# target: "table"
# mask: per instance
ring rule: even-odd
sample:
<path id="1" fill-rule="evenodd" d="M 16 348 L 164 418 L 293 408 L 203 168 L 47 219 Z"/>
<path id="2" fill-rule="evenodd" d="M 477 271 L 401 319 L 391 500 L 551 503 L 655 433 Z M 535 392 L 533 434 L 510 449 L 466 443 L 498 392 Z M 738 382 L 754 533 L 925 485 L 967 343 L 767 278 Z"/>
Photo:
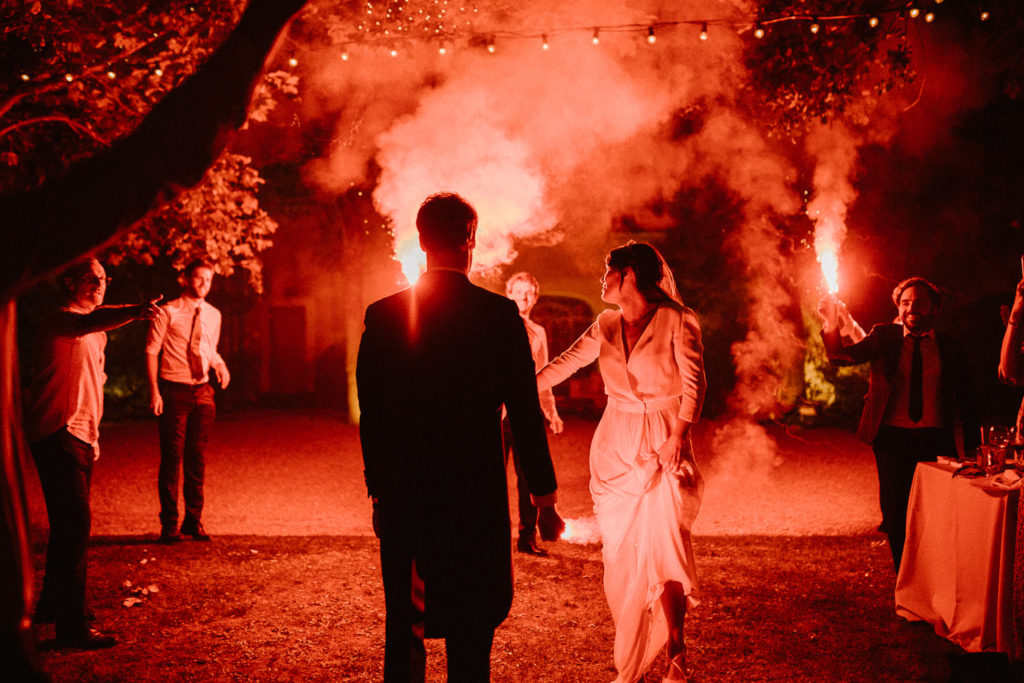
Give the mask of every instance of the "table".
<path id="1" fill-rule="evenodd" d="M 977 486 L 968 479 L 951 477 L 957 466 L 937 463 L 919 463 L 916 469 L 909 500 L 906 541 L 895 591 L 897 615 L 912 621 L 923 620 L 933 625 L 937 634 L 950 640 L 969 652 L 1011 652 L 1013 648 L 1012 608 L 1013 588 L 1013 561 L 1019 490 L 991 492 Z"/>

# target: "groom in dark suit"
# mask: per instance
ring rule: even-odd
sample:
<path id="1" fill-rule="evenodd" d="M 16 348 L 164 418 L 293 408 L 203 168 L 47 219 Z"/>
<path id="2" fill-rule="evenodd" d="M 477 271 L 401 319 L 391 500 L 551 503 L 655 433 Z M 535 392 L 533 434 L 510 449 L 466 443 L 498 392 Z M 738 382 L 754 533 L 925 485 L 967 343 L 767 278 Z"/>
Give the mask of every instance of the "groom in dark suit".
<path id="1" fill-rule="evenodd" d="M 436 194 L 425 200 L 415 220 L 428 269 L 414 285 L 367 308 L 357 367 L 357 381 L 361 415 L 360 431 L 367 486 L 373 500 L 375 533 L 379 536 L 386 609 L 385 682 L 424 681 L 424 637 L 445 637 L 449 681 L 488 682 L 493 631 L 507 616 L 512 601 L 511 536 L 501 420 L 504 403 L 529 487 L 539 509 L 542 538 L 554 541 L 565 527 L 554 508 L 556 482 L 547 444 L 527 333 L 513 301 L 470 284 L 468 279 L 477 222 L 476 211 L 457 194 Z"/>
<path id="2" fill-rule="evenodd" d="M 964 451 L 970 454 L 979 443 L 978 420 L 973 390 L 963 345 L 958 339 L 933 329 L 941 307 L 941 292 L 925 278 L 913 277 L 898 283 L 891 297 L 898 310 L 898 324 L 877 324 L 862 341 L 847 345 L 841 340 L 834 301 L 822 335 L 829 360 L 838 366 L 871 362 L 869 388 L 857 433 L 862 440 L 872 445 L 876 460 L 883 531 L 887 534 L 895 567 L 898 573 L 904 544 L 908 499 L 917 462 L 935 461 L 938 455 L 957 458 L 955 427 L 960 422 Z"/>

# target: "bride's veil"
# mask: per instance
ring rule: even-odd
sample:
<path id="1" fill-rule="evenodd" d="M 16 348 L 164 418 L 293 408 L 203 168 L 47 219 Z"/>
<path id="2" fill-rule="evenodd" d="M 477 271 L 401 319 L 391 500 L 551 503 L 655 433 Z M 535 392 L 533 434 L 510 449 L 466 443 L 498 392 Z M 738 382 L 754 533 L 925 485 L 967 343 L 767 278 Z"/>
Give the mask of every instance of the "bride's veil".
<path id="1" fill-rule="evenodd" d="M 659 259 L 661 270 L 661 277 L 657 285 L 669 299 L 680 306 L 685 306 L 685 305 L 678 291 L 673 274 L 667 262 L 658 250 L 652 246 L 652 248 Z"/>

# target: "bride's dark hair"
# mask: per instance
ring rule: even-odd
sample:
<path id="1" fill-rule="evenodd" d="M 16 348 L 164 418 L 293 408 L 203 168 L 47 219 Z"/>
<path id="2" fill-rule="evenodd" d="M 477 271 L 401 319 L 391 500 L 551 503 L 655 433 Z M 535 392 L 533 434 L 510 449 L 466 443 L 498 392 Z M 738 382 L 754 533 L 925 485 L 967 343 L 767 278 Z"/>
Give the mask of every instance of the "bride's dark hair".
<path id="1" fill-rule="evenodd" d="M 662 259 L 655 248 L 649 244 L 631 241 L 610 251 L 606 259 L 606 265 L 613 270 L 621 272 L 627 268 L 631 268 L 635 275 L 638 292 L 649 302 L 657 304 L 678 305 L 660 285 L 663 276 L 662 267 Z"/>

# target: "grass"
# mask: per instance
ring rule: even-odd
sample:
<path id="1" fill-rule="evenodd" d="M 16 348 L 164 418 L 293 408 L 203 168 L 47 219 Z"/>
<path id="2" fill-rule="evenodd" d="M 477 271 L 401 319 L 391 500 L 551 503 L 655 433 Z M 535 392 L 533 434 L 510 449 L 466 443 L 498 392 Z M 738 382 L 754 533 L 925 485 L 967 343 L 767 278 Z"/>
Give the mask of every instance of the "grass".
<path id="1" fill-rule="evenodd" d="M 383 603 L 376 540 L 365 537 L 239 537 L 218 538 L 213 544 L 187 543 L 165 547 L 131 538 L 95 538 L 91 558 L 93 603 L 102 626 L 123 638 L 119 647 L 97 653 L 47 652 L 46 669 L 58 681 L 380 681 L 383 646 Z M 893 577 L 886 547 L 876 535 L 842 537 L 697 537 L 695 544 L 704 600 L 687 619 L 690 671 L 694 681 L 940 681 L 949 679 L 948 655 L 958 650 L 923 626 L 905 623 L 892 610 Z M 511 615 L 496 634 L 492 673 L 494 681 L 610 681 L 615 675 L 611 662 L 612 624 L 601 589 L 602 566 L 599 546 L 559 543 L 549 559 L 516 555 L 516 597 Z M 428 681 L 443 681 L 444 656 L 441 641 L 428 641 Z M 136 587 L 158 588 L 130 608 L 122 605 Z M 52 627 L 43 627 L 43 646 L 52 635 Z"/>

